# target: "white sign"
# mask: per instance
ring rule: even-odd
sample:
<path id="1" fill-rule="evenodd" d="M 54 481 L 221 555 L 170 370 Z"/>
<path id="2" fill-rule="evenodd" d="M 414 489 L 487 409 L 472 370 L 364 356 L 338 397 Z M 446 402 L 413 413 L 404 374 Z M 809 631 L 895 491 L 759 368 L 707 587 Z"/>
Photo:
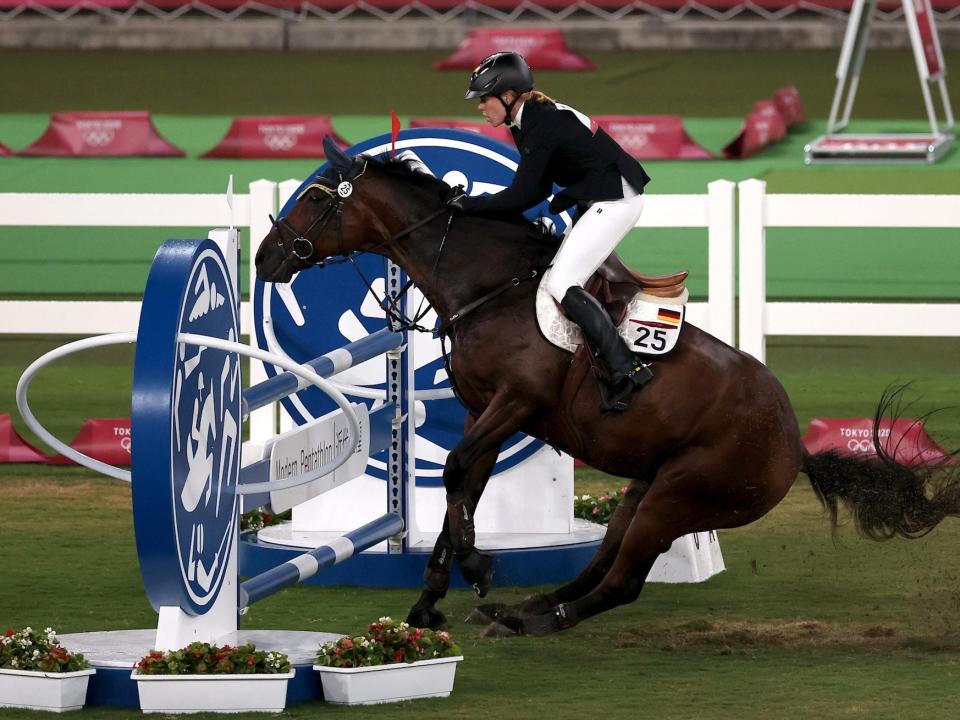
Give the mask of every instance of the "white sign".
<path id="1" fill-rule="evenodd" d="M 352 441 L 349 425 L 342 411 L 336 410 L 306 424 L 295 428 L 273 439 L 264 447 L 264 457 L 270 458 L 270 482 L 284 480 L 313 473 L 337 458 Z M 347 482 L 364 473 L 369 453 L 369 423 L 367 407 L 362 404 L 352 404 L 360 429 L 360 436 L 355 449 L 348 460 L 334 471 L 301 485 L 292 488 L 271 492 L 271 506 L 275 512 L 282 512 Z"/>

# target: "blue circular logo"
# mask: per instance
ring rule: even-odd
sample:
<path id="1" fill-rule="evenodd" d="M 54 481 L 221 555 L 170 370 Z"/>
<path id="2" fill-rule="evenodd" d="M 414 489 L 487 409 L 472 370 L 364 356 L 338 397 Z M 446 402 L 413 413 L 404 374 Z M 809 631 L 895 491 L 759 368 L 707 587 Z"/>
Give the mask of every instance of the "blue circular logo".
<path id="1" fill-rule="evenodd" d="M 258 279 L 254 289 L 255 330 L 261 347 L 287 355 L 301 364 L 385 327 L 385 314 L 358 274 L 347 264 L 299 273 L 289 284 L 264 283 Z M 427 171 L 451 185 L 463 185 L 469 195 L 494 193 L 510 184 L 520 158 L 516 149 L 475 133 L 454 130 L 422 129 L 401 131 L 395 150 L 421 162 Z M 442 473 L 447 454 L 462 437 L 466 411 L 455 398 L 417 402 L 416 472 L 419 485 L 442 485 Z M 417 391 L 451 387 L 444 366 L 440 339 L 421 333 L 411 333 Z M 299 425 L 335 409 L 333 404 L 323 393 L 311 388 L 283 400 L 284 407 Z M 378 389 L 385 388 L 385 360 L 380 356 L 337 375 L 336 380 L 345 384 Z M 494 473 L 502 472 L 527 458 L 543 445 L 541 441 L 519 433 L 504 442 Z M 385 290 L 385 259 L 374 255 L 361 255 L 356 263 L 381 298 Z M 354 146 L 347 152 L 385 158 L 391 152 L 391 137 L 385 134 Z M 571 218 L 549 214 L 546 201 L 526 214 L 532 219 L 540 217 L 561 233 Z M 414 317 L 427 303 L 415 287 L 408 294 L 408 315 Z M 371 457 L 367 473 L 385 478 L 386 463 Z M 419 323 L 429 327 L 437 325 L 437 315 L 431 309 Z M 298 189 L 285 204 L 280 217 L 289 212 L 299 193 Z M 266 368 L 269 375 L 277 372 L 272 367 Z M 300 186 L 307 186 L 315 173 Z"/>
<path id="2" fill-rule="evenodd" d="M 162 247 L 152 267 L 143 301 L 135 367 L 132 435 L 143 440 L 133 443 L 132 467 L 135 525 L 146 589 L 154 607 L 174 604 L 193 614 L 203 613 L 215 600 L 223 582 L 237 528 L 240 498 L 234 492 L 238 479 L 242 438 L 240 362 L 238 354 L 175 341 L 178 333 L 190 333 L 237 341 L 239 336 L 238 301 L 222 254 L 215 244 L 209 241 L 170 241 Z"/>

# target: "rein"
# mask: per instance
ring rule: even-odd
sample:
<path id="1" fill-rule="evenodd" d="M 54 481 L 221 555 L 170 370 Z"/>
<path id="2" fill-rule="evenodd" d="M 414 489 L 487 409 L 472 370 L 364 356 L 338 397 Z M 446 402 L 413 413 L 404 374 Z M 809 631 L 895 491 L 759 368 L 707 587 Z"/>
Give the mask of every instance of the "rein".
<path id="1" fill-rule="evenodd" d="M 313 188 L 328 194 L 331 201 L 303 232 L 298 231 L 284 218 L 275 218 L 269 215 L 272 224 L 278 231 L 277 243 L 285 253 L 281 268 L 300 260 L 320 268 L 349 262 L 390 320 L 401 329 L 410 329 L 421 332 L 433 333 L 434 329 L 418 324 L 432 307 L 428 305 L 420 308 L 412 319 L 399 311 L 398 304 L 413 285 L 413 280 L 408 280 L 394 298 L 379 297 L 368 279 L 356 263 L 356 257 L 366 253 L 371 253 L 410 234 L 432 222 L 444 214 L 448 217 L 433 270 L 435 275 L 455 213 L 454 209 L 443 207 L 391 236 L 386 240 L 365 251 L 357 251 L 347 254 L 343 250 L 342 213 L 346 198 L 352 194 L 353 186 L 351 181 L 360 177 L 366 171 L 366 161 L 364 161 L 362 170 L 346 179 L 339 173 L 340 182 L 335 190 L 321 183 L 312 183 L 298 196 L 298 200 Z M 328 256 L 320 260 L 311 260 L 317 249 L 307 237 L 319 224 L 318 233 L 322 233 L 333 217 L 337 220 L 338 255 Z M 283 229 L 294 236 L 289 251 L 283 244 Z"/>
<path id="2" fill-rule="evenodd" d="M 428 304 L 420 307 L 412 318 L 399 311 L 399 302 L 413 286 L 413 281 L 409 278 L 394 298 L 379 297 L 368 279 L 356 263 L 356 257 L 366 253 L 374 253 L 379 249 L 404 237 L 429 224 L 446 213 L 447 220 L 432 271 L 434 278 L 455 216 L 455 209 L 444 206 L 367 250 L 344 253 L 343 248 L 342 214 L 346 199 L 353 193 L 353 182 L 366 171 L 367 163 L 364 159 L 362 168 L 355 174 L 351 172 L 346 178 L 338 172 L 340 181 L 336 189 L 319 182 L 310 185 L 298 196 L 298 200 L 311 190 L 316 189 L 327 194 L 332 202 L 321 211 L 304 232 L 297 231 L 285 218 L 276 219 L 270 214 L 271 223 L 278 231 L 277 242 L 285 254 L 281 267 L 298 260 L 322 267 L 350 262 L 368 290 L 392 322 L 400 329 L 435 334 L 443 340 L 456 322 L 491 300 L 526 281 L 537 279 L 549 266 L 531 269 L 526 275 L 514 277 L 453 313 L 438 328 L 427 328 L 419 323 L 432 307 Z M 318 226 L 321 234 L 333 217 L 337 220 L 338 255 L 328 256 L 316 261 L 311 259 L 317 250 L 307 236 Z M 283 244 L 283 229 L 294 235 L 289 251 Z M 444 346 L 444 356 L 446 362 L 446 350 Z"/>

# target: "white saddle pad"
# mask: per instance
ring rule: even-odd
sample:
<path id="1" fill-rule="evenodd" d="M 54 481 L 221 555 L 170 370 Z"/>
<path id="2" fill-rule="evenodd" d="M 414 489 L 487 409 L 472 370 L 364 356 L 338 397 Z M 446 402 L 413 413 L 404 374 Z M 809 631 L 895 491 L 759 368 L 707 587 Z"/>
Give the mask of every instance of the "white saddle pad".
<path id="1" fill-rule="evenodd" d="M 618 326 L 619 333 L 634 352 L 650 355 L 663 355 L 670 352 L 676 344 L 685 318 L 685 305 L 689 294 L 685 288 L 683 294 L 676 298 L 665 299 L 639 292 L 629 303 L 623 322 Z M 562 315 L 557 304 L 544 287 L 551 269 L 541 279 L 536 298 L 536 308 L 539 327 L 546 339 L 559 348 L 572 353 L 583 343 L 582 333 L 577 325 Z"/>

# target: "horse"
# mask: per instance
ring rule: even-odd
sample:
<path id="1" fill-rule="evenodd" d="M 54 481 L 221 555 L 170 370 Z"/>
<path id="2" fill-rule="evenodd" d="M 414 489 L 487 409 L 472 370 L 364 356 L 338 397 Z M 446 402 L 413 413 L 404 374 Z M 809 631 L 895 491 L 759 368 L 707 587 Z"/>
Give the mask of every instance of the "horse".
<path id="1" fill-rule="evenodd" d="M 468 410 L 464 435 L 449 454 L 442 473 L 449 508 L 425 572 L 423 590 L 407 616 L 412 625 L 439 628 L 448 622 L 437 604 L 445 596 L 455 555 L 464 577 L 482 599 L 491 586 L 491 558 L 475 545 L 473 516 L 504 440 L 520 430 L 607 473 L 625 478 L 628 483 L 595 556 L 574 580 L 550 592 L 534 595 L 512 606 L 489 602 L 474 609 L 470 621 L 488 623 L 488 636 L 543 635 L 566 629 L 593 616 L 638 598 L 654 561 L 683 535 L 746 525 L 765 515 L 781 501 L 802 471 L 837 527 L 838 506 L 846 505 L 863 534 L 874 539 L 921 536 L 960 511 L 960 477 L 897 463 L 874 435 L 877 459 L 844 456 L 832 451 L 809 454 L 804 449 L 794 411 L 785 389 L 766 366 L 691 324 L 684 325 L 674 350 L 653 362 L 654 378 L 635 393 L 623 413 L 602 410 L 602 384 L 591 370 L 589 352 L 572 354 L 549 343 L 538 329 L 535 306 L 536 281 L 557 249 L 528 221 L 467 216 L 445 206 L 448 185 L 400 158 L 389 160 L 350 156 L 327 142 L 328 171 L 313 177 L 286 215 L 277 220 L 258 248 L 255 261 L 258 278 L 267 282 L 288 283 L 295 273 L 367 252 L 387 257 L 402 267 L 444 321 L 438 331 L 450 341 L 449 371 L 456 393 Z M 877 413 L 888 407 L 897 393 L 885 393 Z"/>

